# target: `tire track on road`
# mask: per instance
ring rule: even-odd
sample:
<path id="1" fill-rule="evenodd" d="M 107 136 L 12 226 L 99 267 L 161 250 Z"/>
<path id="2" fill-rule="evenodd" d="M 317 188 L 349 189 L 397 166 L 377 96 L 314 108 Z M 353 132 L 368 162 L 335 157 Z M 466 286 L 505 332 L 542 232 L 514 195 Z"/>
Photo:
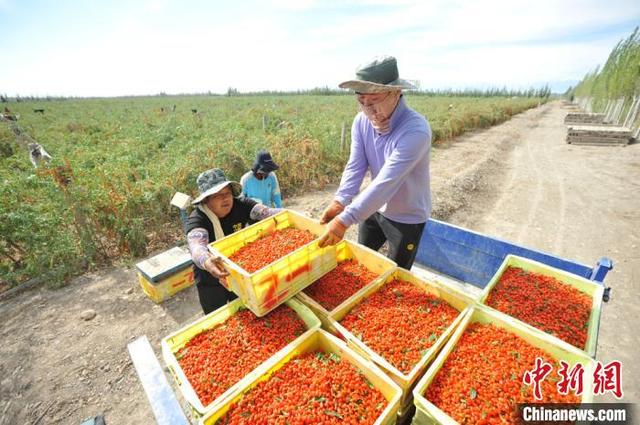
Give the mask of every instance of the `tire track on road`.
<path id="1" fill-rule="evenodd" d="M 529 197 L 529 201 L 527 207 L 527 215 L 525 220 L 517 225 L 518 231 L 515 239 L 518 244 L 522 244 L 525 239 L 526 233 L 531 231 L 534 222 L 540 208 L 540 204 L 542 200 L 543 190 L 543 185 L 541 177 L 541 172 L 538 166 L 537 161 L 531 149 L 531 138 L 529 134 L 525 139 L 525 144 L 524 148 L 526 155 L 529 160 L 525 161 L 526 167 L 526 174 L 533 173 L 534 192 L 532 197 Z"/>
<path id="2" fill-rule="evenodd" d="M 553 240 L 550 242 L 551 252 L 562 252 L 565 238 L 562 229 L 566 229 L 569 204 L 568 206 L 566 191 L 567 178 L 566 169 L 561 172 L 551 172 L 545 173 L 545 177 L 552 177 L 554 181 L 547 181 L 547 185 L 546 192 L 557 193 L 557 202 L 546 203 L 556 211 L 549 213 L 548 207 L 544 210 L 546 221 L 544 228 L 551 229 L 555 228 Z M 539 129 L 540 139 L 545 141 L 545 146 L 537 151 L 544 160 L 544 168 L 553 170 L 556 167 L 554 163 L 555 159 L 561 151 L 565 149 L 565 144 L 559 145 L 557 140 L 553 138 L 545 138 L 544 135 L 554 131 L 565 130 L 563 122 L 563 112 L 551 111 L 551 115 L 548 119 L 544 121 L 546 125 Z M 553 152 L 553 159 L 549 152 Z"/>

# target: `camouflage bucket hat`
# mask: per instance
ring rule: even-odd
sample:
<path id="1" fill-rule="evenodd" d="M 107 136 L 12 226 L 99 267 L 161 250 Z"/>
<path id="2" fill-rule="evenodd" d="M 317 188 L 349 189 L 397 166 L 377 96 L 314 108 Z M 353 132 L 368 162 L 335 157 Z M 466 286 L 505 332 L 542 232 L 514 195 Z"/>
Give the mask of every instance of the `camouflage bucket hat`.
<path id="1" fill-rule="evenodd" d="M 389 56 L 381 56 L 375 58 L 370 62 L 359 66 L 356 70 L 356 78 L 340 83 L 339 87 L 353 90 L 359 93 L 373 93 L 393 90 L 410 89 L 417 89 L 414 85 L 405 80 L 399 78 L 399 75 L 396 58 Z"/>
<path id="2" fill-rule="evenodd" d="M 237 182 L 228 180 L 222 170 L 218 168 L 214 168 L 203 172 L 197 177 L 197 184 L 200 194 L 191 204 L 197 204 L 201 202 L 209 196 L 215 194 L 225 187 L 229 185 L 231 186 L 232 193 L 234 197 L 239 197 L 242 191 L 242 186 Z"/>

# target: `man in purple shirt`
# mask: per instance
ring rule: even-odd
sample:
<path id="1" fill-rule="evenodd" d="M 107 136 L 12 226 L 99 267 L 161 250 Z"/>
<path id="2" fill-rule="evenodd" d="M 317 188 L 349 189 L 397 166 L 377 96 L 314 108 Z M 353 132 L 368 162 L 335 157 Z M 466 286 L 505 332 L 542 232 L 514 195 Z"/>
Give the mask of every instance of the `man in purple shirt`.
<path id="1" fill-rule="evenodd" d="M 389 241 L 389 257 L 401 267 L 410 269 L 414 261 L 423 230 L 431 210 L 429 159 L 431 140 L 431 130 L 424 116 L 407 107 L 402 94 L 402 89 L 415 87 L 400 78 L 395 57 L 384 56 L 358 68 L 356 72 L 356 79 L 341 83 L 340 87 L 354 90 L 361 110 L 355 117 L 352 127 L 351 153 L 339 187 L 334 199 L 324 212 L 320 222 L 328 226 L 320 241 L 320 246 L 332 245 L 341 240 L 349 226 L 359 223 L 358 242 L 378 251 L 385 241 Z M 372 182 L 360 193 L 360 187 L 368 169 L 371 173 Z"/>

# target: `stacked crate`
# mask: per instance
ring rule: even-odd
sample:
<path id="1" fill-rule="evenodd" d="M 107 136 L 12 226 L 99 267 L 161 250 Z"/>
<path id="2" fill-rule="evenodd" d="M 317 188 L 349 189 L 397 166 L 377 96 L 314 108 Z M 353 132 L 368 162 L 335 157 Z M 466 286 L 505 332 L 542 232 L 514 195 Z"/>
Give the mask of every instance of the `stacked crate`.
<path id="1" fill-rule="evenodd" d="M 395 271 L 397 267 L 395 263 L 384 256 L 368 248 L 351 241 L 344 240 L 334 246 L 328 247 L 327 250 L 328 262 L 332 262 L 333 268 L 344 261 L 351 260 L 356 261 L 370 271 L 379 276 L 331 310 L 327 310 L 319 301 L 302 291 L 297 294 L 296 298 L 310 308 L 318 317 L 322 323 L 324 329 L 336 335 L 340 336 L 334 326 L 331 316 L 361 297 L 362 293 L 366 291 L 369 286 L 374 285 L 378 282 L 385 281 L 387 277 Z"/>
<path id="2" fill-rule="evenodd" d="M 200 420 L 199 425 L 213 425 L 219 423 L 232 406 L 239 401 L 244 395 L 253 390 L 260 382 L 271 379 L 276 372 L 288 363 L 296 360 L 296 356 L 312 352 L 320 352 L 329 354 L 339 362 L 347 362 L 354 366 L 368 383 L 369 387 L 379 391 L 383 396 L 386 402 L 381 413 L 373 425 L 392 425 L 397 423 L 397 414 L 400 400 L 401 392 L 397 385 L 377 367 L 372 363 L 363 358 L 342 341 L 325 331 L 320 329 L 306 336 L 297 343 L 294 349 L 290 351 L 288 355 L 280 359 L 277 363 L 269 365 L 268 369 L 262 373 L 260 377 L 253 377 L 251 384 L 246 384 L 236 389 L 224 403 L 216 409 L 211 411 Z M 252 422 L 248 417 L 245 423 L 267 423 L 260 421 Z M 327 411 L 330 415 L 340 416 L 336 411 Z M 286 423 L 284 415 L 281 421 Z"/>
<path id="3" fill-rule="evenodd" d="M 595 358 L 598 329 L 602 307 L 604 287 L 603 286 L 585 278 L 557 269 L 548 266 L 536 261 L 514 255 L 507 255 L 503 262 L 483 291 L 478 301 L 479 304 L 491 308 L 487 303 L 489 296 L 496 286 L 505 272 L 510 267 L 514 267 L 529 273 L 533 273 L 553 278 L 564 285 L 573 288 L 591 299 L 591 311 L 588 322 L 586 325 L 587 333 L 587 338 L 585 346 L 578 348 L 590 356 Z M 535 327 L 529 324 L 522 322 L 523 325 L 528 327 L 533 330 L 537 330 Z M 557 339 L 559 344 L 569 344 L 564 341 Z M 497 313 L 501 315 L 507 315 L 501 312 Z"/>
<path id="4" fill-rule="evenodd" d="M 635 137 L 634 132 L 638 130 L 634 125 L 638 113 L 640 109 L 640 98 L 635 96 L 627 111 L 624 120 L 622 115 L 625 108 L 624 98 L 609 102 L 603 114 L 587 113 L 569 113 L 565 118 L 565 122 L 568 126 L 567 136 L 566 140 L 568 144 L 584 145 L 597 145 L 606 146 L 610 145 L 625 146 Z"/>
<path id="5" fill-rule="evenodd" d="M 253 273 L 248 273 L 229 259 L 238 249 L 280 229 L 291 227 L 307 230 L 318 237 L 325 228 L 317 222 L 287 210 L 211 244 L 210 250 L 221 257 L 229 274 L 226 285 L 239 295 L 239 299 L 164 339 L 162 344 L 165 360 L 185 398 L 191 406 L 201 425 L 217 423 L 233 405 L 291 361 L 296 361 L 296 356 L 317 351 L 328 353 L 338 362 L 344 360 L 355 366 L 366 378 L 369 385 L 382 393 L 386 402 L 382 405 L 375 424 L 436 423 L 454 423 L 452 419 L 425 398 L 424 394 L 467 327 L 474 322 L 489 323 L 521 336 L 530 344 L 547 352 L 555 359 L 562 359 L 573 365 L 579 362 L 585 365 L 587 374 L 593 370 L 593 357 L 601 307 L 602 288 L 589 281 L 532 261 L 508 255 L 477 301 L 445 282 L 433 282 L 420 278 L 377 253 L 350 241 L 343 241 L 334 246 L 320 248 L 316 239 Z M 226 319 L 245 306 L 258 316 L 268 317 L 269 312 L 285 301 L 306 323 L 306 332 L 252 371 L 209 405 L 202 405 L 178 363 L 175 355 L 192 337 L 215 326 L 223 326 Z M 453 308 L 452 322 L 439 328 L 440 332 L 427 335 L 428 331 L 417 325 L 410 331 L 427 337 L 434 343 L 419 353 L 419 361 L 404 372 L 367 345 L 356 328 L 349 330 L 340 323 L 352 310 L 395 280 L 409 282 L 411 287 L 432 296 L 434 305 L 444 302 Z M 483 304 L 505 270 L 511 266 L 551 276 L 588 295 L 593 301 L 592 313 L 586 327 L 589 337 L 584 347 L 577 348 L 555 337 Z M 363 287 L 343 300 L 335 300 L 337 307 L 328 310 L 302 291 L 343 262 L 354 260 L 376 276 Z M 590 401 L 590 388 L 585 381 L 584 402 Z M 392 309 L 403 308 L 402 300 L 392 305 Z M 334 417 L 338 411 L 329 409 L 324 413 Z M 428 304 L 427 314 L 434 308 Z M 359 311 L 351 314 L 358 317 Z"/>
<path id="6" fill-rule="evenodd" d="M 566 140 L 568 144 L 581 145 L 611 145 L 624 146 L 628 144 L 632 137 L 632 130 L 626 127 L 608 126 L 572 126 L 568 128 L 567 136 Z"/>
<path id="7" fill-rule="evenodd" d="M 557 361 L 563 360 L 572 367 L 579 363 L 584 367 L 584 376 L 580 377 L 583 385 L 583 391 L 580 399 L 581 403 L 590 403 L 593 399 L 593 383 L 589 378 L 595 369 L 594 359 L 603 292 L 602 286 L 583 278 L 532 260 L 512 255 L 508 255 L 485 288 L 477 303 L 467 311 L 460 324 L 438 356 L 433 362 L 413 391 L 416 410 L 412 424 L 457 424 L 455 420 L 425 397 L 427 390 L 445 364 L 448 358 L 454 351 L 466 329 L 473 323 L 489 324 L 503 329 L 518 336 L 534 347 L 541 349 Z M 587 339 L 584 347 L 576 347 L 551 334 L 486 305 L 487 300 L 508 267 L 516 267 L 527 272 L 548 276 L 587 295 L 592 301 L 590 317 L 586 325 Z M 563 310 L 559 309 L 557 314 L 564 314 Z"/>
<path id="8" fill-rule="evenodd" d="M 455 330 L 469 307 L 474 304 L 473 300 L 456 290 L 441 283 L 439 284 L 425 281 L 414 274 L 402 268 L 398 268 L 383 280 L 372 283 L 356 296 L 333 311 L 329 317 L 332 329 L 336 329 L 338 334 L 347 341 L 348 345 L 365 358 L 371 361 L 387 374 L 402 390 L 398 415 L 398 423 L 406 421 L 410 415 L 413 404 L 413 389 L 425 372 L 430 364 Z M 340 324 L 341 320 L 352 310 L 362 302 L 395 279 L 409 282 L 427 294 L 431 294 L 440 300 L 448 304 L 459 312 L 458 316 L 444 332 L 435 340 L 433 344 L 422 356 L 419 362 L 407 373 L 403 373 L 380 354 L 376 352 L 351 331 Z M 390 328 L 395 324 L 389 323 Z M 417 328 L 415 332 L 421 332 Z"/>
<path id="9" fill-rule="evenodd" d="M 564 123 L 568 125 L 573 124 L 577 125 L 586 124 L 600 124 L 604 123 L 605 115 L 604 113 L 591 113 L 573 112 L 569 112 L 565 118 Z"/>
<path id="10" fill-rule="evenodd" d="M 573 367 L 578 363 L 584 366 L 584 375 L 580 377 L 583 387 L 583 392 L 581 398 L 581 403 L 591 403 L 593 399 L 593 383 L 589 378 L 595 369 L 595 361 L 585 353 L 567 344 L 559 344 L 557 339 L 549 335 L 526 326 L 521 322 L 504 315 L 500 315 L 494 310 L 479 305 L 467 311 L 459 327 L 422 378 L 417 384 L 413 392 L 416 411 L 412 421 L 413 425 L 440 424 L 453 425 L 459 423 L 424 396 L 427 390 L 443 367 L 468 327 L 474 323 L 489 324 L 505 330 L 522 338 L 529 344 L 544 351 L 556 361 L 563 360 Z M 477 367 L 481 367 L 480 358 Z M 482 391 L 482 387 L 477 390 Z"/>
<path id="11" fill-rule="evenodd" d="M 219 409 L 236 390 L 250 384 L 270 367 L 292 352 L 304 339 L 320 328 L 320 322 L 311 310 L 295 299 L 290 300 L 285 303 L 304 323 L 307 331 L 274 354 L 239 381 L 234 384 L 210 403 L 204 404 L 198 396 L 192 382 L 188 380 L 186 375 L 179 363 L 178 352 L 193 338 L 201 333 L 219 326 L 224 326 L 227 320 L 246 307 L 239 298 L 232 302 L 186 326 L 164 338 L 161 343 L 163 358 L 177 386 L 185 399 L 191 407 L 193 416 L 197 418 L 210 412 Z"/>
<path id="12" fill-rule="evenodd" d="M 336 245 L 320 248 L 317 239 L 325 229 L 319 223 L 290 210 L 286 210 L 210 244 L 209 249 L 215 255 L 220 257 L 229 275 L 223 284 L 240 298 L 163 339 L 162 344 L 163 357 L 181 393 L 191 408 L 192 416 L 202 424 L 214 423 L 229 410 L 231 406 L 259 383 L 269 379 L 279 369 L 297 356 L 312 351 L 322 351 L 354 365 L 366 379 L 369 385 L 382 393 L 387 403 L 375 423 L 392 425 L 397 422 L 402 390 L 374 363 L 363 357 L 344 341 L 320 329 L 321 324 L 328 329 L 330 311 L 325 310 L 310 298 L 304 296 L 301 291 L 346 260 L 354 260 L 379 277 L 366 284 L 362 290 L 385 279 L 398 268 L 394 262 L 374 251 L 350 241 L 342 241 Z M 203 332 L 218 326 L 225 326 L 225 321 L 242 308 L 247 308 L 257 316 L 268 320 L 270 312 L 283 303 L 295 310 L 304 321 L 308 330 L 257 367 L 224 393 L 207 405 L 202 403 L 178 362 L 178 353 L 189 341 Z M 250 273 L 229 259 L 239 249 L 279 230 L 290 227 L 311 232 L 316 239 L 280 258 L 259 270 Z M 304 303 L 294 295 L 299 295 L 308 305 Z M 363 291 L 358 291 L 349 301 Z"/>

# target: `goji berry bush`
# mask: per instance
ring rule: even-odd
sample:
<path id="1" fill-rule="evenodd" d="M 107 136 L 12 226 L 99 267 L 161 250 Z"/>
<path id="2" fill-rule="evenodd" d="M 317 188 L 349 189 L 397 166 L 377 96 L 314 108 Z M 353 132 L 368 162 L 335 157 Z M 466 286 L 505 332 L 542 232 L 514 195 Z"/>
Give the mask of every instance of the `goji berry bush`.
<path id="1" fill-rule="evenodd" d="M 555 369 L 558 365 L 546 352 L 531 345 L 523 339 L 516 335 L 496 326 L 472 323 L 466 330 L 424 394 L 427 399 L 461 424 L 517 423 L 518 417 L 516 409 L 518 403 L 536 403 L 533 393 L 533 387 L 523 384 L 523 377 L 526 371 L 533 369 L 537 356 L 547 362 L 553 364 Z M 556 386 L 557 378 L 550 375 L 541 382 L 542 398 L 539 403 L 579 403 L 579 398 L 574 394 L 562 395 L 558 393 Z"/>
<path id="2" fill-rule="evenodd" d="M 278 230 L 270 234 L 264 236 L 241 248 L 229 257 L 229 259 L 250 273 L 257 271 L 316 239 L 315 235 L 308 231 L 290 227 Z"/>
<path id="3" fill-rule="evenodd" d="M 338 264 L 337 267 L 316 281 L 303 292 L 310 297 L 328 311 L 332 310 L 369 283 L 379 276 L 371 271 L 355 260 L 349 259 Z"/>
<path id="4" fill-rule="evenodd" d="M 267 380 L 259 383 L 242 397 L 220 420 L 219 424 L 237 425 L 242 424 L 288 424 L 292 425 L 315 424 L 373 424 L 388 404 L 381 392 L 375 388 L 356 367 L 335 354 L 317 351 L 300 355 L 287 363 Z"/>
<path id="5" fill-rule="evenodd" d="M 460 313 L 444 301 L 428 293 L 424 290 L 407 281 L 396 279 L 385 285 L 353 308 L 339 323 L 361 340 L 370 348 L 383 357 L 401 372 L 408 374 Z"/>
<path id="6" fill-rule="evenodd" d="M 587 295 L 553 277 L 531 272 L 515 267 L 508 267 L 490 293 L 485 304 L 489 306 L 514 317 L 563 340 L 579 348 L 584 349 L 586 344 L 588 325 L 592 307 L 592 299 Z"/>
<path id="7" fill-rule="evenodd" d="M 278 178 L 285 200 L 293 194 L 322 188 L 339 180 L 349 153 L 333 142 L 341 137 L 341 124 L 352 120 L 358 106 L 352 96 L 286 95 L 265 96 L 163 96 L 132 98 L 70 99 L 48 102 L 47 110 L 56 111 L 45 116 L 32 111 L 42 107 L 42 100 L 11 102 L 7 107 L 21 116 L 19 125 L 54 157 L 50 164 L 39 166 L 37 174 L 7 123 L 0 124 L 0 240 L 0 284 L 14 285 L 42 275 L 61 284 L 67 277 L 120 257 L 141 258 L 151 252 L 183 242 L 178 211 L 166 207 L 176 191 L 197 196 L 196 176 L 214 164 L 224 170 L 229 179 L 238 180 L 251 167 L 257 149 L 268 149 L 279 165 Z M 460 96 L 411 96 L 406 100 L 418 112 L 429 115 L 434 141 L 451 138 L 472 128 L 487 127 L 505 121 L 513 115 L 537 105 L 546 98 L 520 96 L 516 99 L 507 93 L 479 93 Z M 74 177 L 65 189 L 57 184 L 51 172 L 66 164 Z M 84 249 L 83 240 L 94 250 Z M 267 127 L 262 126 L 266 115 Z"/>
<path id="8" fill-rule="evenodd" d="M 203 405 L 206 406 L 259 365 L 306 331 L 306 326 L 293 309 L 283 305 L 260 319 L 248 310 L 242 309 L 222 323 L 213 328 L 200 333 L 187 342 L 185 346 L 175 354 L 179 364 Z"/>

